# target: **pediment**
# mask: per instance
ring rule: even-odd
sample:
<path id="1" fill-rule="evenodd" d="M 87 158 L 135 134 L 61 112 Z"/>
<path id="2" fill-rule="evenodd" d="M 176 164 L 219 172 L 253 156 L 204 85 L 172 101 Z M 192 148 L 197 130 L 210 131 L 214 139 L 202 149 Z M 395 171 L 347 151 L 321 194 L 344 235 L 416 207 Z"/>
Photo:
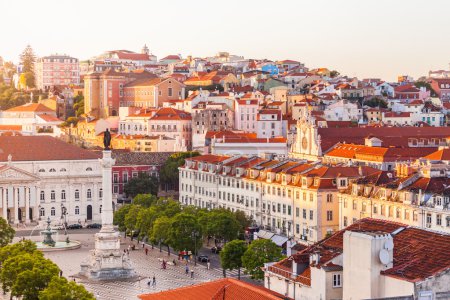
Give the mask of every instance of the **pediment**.
<path id="1" fill-rule="evenodd" d="M 0 166 L 0 183 L 6 183 L 21 182 L 25 181 L 26 182 L 30 182 L 39 181 L 40 179 L 39 177 L 33 174 L 18 168 L 11 165 L 2 165 L 4 166 Z"/>

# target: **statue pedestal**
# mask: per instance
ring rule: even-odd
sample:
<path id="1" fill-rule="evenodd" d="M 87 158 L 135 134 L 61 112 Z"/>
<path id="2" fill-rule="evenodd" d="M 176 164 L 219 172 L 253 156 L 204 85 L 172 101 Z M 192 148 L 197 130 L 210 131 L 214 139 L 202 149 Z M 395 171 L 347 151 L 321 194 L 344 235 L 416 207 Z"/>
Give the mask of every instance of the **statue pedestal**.
<path id="1" fill-rule="evenodd" d="M 111 156 L 111 151 L 105 150 L 103 153 L 103 158 L 99 160 L 102 167 L 103 178 L 102 183 L 103 192 L 102 205 L 102 229 L 95 236 L 95 249 L 90 251 L 90 254 L 86 260 L 81 263 L 81 268 L 80 275 L 92 280 L 105 280 L 128 279 L 137 276 L 132 266 L 129 258 L 127 254 L 120 250 L 120 241 L 119 232 L 114 231 L 113 222 L 112 197 L 112 167 L 116 161 Z"/>
<path id="2" fill-rule="evenodd" d="M 137 276 L 132 266 L 129 258 L 127 254 L 120 250 L 120 242 L 119 233 L 113 231 L 111 232 L 100 232 L 95 235 L 95 249 L 90 251 L 90 255 L 81 265 L 81 270 L 80 275 L 92 280 L 104 280 L 127 279 Z"/>

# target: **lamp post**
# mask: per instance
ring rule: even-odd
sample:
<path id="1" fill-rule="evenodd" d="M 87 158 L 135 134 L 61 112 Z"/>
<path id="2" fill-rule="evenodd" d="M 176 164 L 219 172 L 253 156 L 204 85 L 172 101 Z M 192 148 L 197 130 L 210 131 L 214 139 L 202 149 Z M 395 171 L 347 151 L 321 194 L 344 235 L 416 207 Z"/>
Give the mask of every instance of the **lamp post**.
<path id="1" fill-rule="evenodd" d="M 196 240 L 199 234 L 199 232 L 197 231 L 193 231 L 191 235 L 194 240 L 194 266 L 196 266 L 197 260 L 197 253 Z"/>

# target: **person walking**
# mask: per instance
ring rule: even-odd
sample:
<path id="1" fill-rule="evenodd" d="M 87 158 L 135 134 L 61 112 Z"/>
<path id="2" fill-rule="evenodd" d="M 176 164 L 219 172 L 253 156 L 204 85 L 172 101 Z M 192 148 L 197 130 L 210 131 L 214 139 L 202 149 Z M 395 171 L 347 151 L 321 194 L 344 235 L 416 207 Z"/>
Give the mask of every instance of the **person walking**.
<path id="1" fill-rule="evenodd" d="M 155 288 L 156 288 L 156 278 L 154 274 L 153 276 L 152 283 L 152 287 Z"/>
<path id="2" fill-rule="evenodd" d="M 189 275 L 189 267 L 187 264 L 185 267 L 185 274 L 188 275 Z"/>
<path id="3" fill-rule="evenodd" d="M 194 269 L 191 269 L 190 273 L 191 271 L 190 275 L 191 273 L 191 277 L 193 280 L 194 276 Z"/>
<path id="4" fill-rule="evenodd" d="M 145 254 L 148 255 L 148 248 L 145 248 Z"/>
<path id="5" fill-rule="evenodd" d="M 207 270 L 210 270 L 210 262 L 208 258 L 207 265 Z"/>

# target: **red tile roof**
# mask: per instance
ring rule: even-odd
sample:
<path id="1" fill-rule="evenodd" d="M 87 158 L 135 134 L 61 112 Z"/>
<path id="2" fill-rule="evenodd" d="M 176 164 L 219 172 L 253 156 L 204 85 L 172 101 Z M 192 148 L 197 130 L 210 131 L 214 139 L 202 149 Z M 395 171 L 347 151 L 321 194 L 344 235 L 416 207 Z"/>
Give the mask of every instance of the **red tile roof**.
<path id="1" fill-rule="evenodd" d="M 48 122 L 63 122 L 63 121 L 52 115 L 40 114 L 39 117 L 45 121 Z"/>
<path id="2" fill-rule="evenodd" d="M 450 149 L 442 149 L 423 157 L 426 159 L 429 160 L 438 160 L 449 161 L 450 159 Z"/>
<path id="3" fill-rule="evenodd" d="M 392 234 L 394 242 L 394 256 L 393 267 L 381 272 L 381 274 L 412 282 L 417 282 L 450 270 L 450 255 L 448 255 L 448 247 L 450 243 L 450 235 L 444 233 L 426 230 L 408 226 L 404 224 L 390 221 L 369 218 L 365 218 L 357 222 L 321 241 L 312 245 L 288 258 L 281 261 L 269 267 L 269 271 L 287 277 L 287 271 L 292 272 L 292 259 L 299 263 L 304 263 L 309 264 L 309 255 L 313 253 L 320 253 L 320 260 L 313 265 L 319 268 L 329 266 L 331 260 L 343 253 L 343 236 L 345 231 L 368 232 L 383 232 Z M 306 274 L 301 274 L 306 278 L 300 279 L 304 281 L 310 279 Z M 393 232 L 404 227 L 404 229 L 394 234 Z"/>
<path id="4" fill-rule="evenodd" d="M 131 53 L 121 52 L 117 51 L 116 54 L 117 55 L 119 59 L 129 60 L 148 61 L 150 60 L 150 58 L 148 54 L 135 53 Z"/>
<path id="5" fill-rule="evenodd" d="M 0 143 L 2 150 L 0 153 L 0 161 L 8 161 L 8 155 L 11 154 L 13 161 L 42 161 L 65 160 L 73 160 L 96 159 L 101 157 L 101 155 L 64 142 L 55 138 L 47 136 L 0 136 Z"/>
<path id="6" fill-rule="evenodd" d="M 20 125 L 0 125 L 0 131 L 20 131 L 22 130 L 22 126 Z"/>
<path id="7" fill-rule="evenodd" d="M 42 104 L 38 103 L 28 103 L 26 104 L 8 109 L 7 112 L 55 112 L 55 111 L 48 107 Z"/>
<path id="8" fill-rule="evenodd" d="M 154 116 L 150 118 L 151 121 L 160 120 L 190 120 L 192 119 L 191 114 L 187 113 L 187 112 L 175 109 L 173 108 L 166 107 L 159 109 L 154 115 Z"/>
<path id="9" fill-rule="evenodd" d="M 184 287 L 176 289 L 152 294 L 140 295 L 138 297 L 143 300 L 181 300 L 179 299 L 188 300 L 274 300 L 287 299 L 282 295 L 277 293 L 263 287 L 254 285 L 246 282 L 230 278 L 226 278 L 217 280 Z"/>

